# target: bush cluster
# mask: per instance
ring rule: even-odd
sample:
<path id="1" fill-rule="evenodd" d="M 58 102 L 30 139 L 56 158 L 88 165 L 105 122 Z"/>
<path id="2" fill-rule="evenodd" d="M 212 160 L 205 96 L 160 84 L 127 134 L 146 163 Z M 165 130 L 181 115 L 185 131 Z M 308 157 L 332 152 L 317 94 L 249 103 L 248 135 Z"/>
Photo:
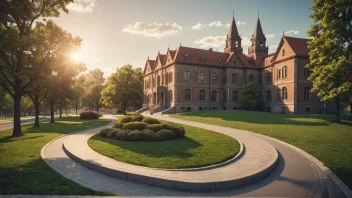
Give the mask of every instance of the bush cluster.
<path id="1" fill-rule="evenodd" d="M 80 114 L 80 119 L 97 119 L 103 115 L 93 112 L 83 112 L 81 113 Z"/>
<path id="2" fill-rule="evenodd" d="M 101 136 L 113 139 L 125 141 L 162 141 L 175 139 L 184 137 L 185 131 L 183 127 L 175 124 L 163 124 L 158 120 L 153 118 L 145 117 L 139 114 L 133 114 L 130 116 L 125 116 L 121 118 L 114 124 L 113 128 L 106 128 L 101 130 L 100 134 Z"/>

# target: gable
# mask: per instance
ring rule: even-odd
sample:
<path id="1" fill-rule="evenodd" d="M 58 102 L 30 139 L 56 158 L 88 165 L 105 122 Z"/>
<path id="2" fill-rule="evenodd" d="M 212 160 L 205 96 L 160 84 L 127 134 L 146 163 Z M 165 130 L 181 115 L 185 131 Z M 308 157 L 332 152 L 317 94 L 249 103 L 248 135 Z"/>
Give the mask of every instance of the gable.
<path id="1" fill-rule="evenodd" d="M 274 56 L 272 57 L 271 61 L 281 60 L 282 59 L 296 55 L 295 53 L 289 44 L 283 36 L 278 47 L 276 51 Z"/>
<path id="2" fill-rule="evenodd" d="M 227 66 L 245 66 L 245 65 L 238 55 L 239 54 L 233 53 L 232 53 L 228 59 L 226 63 Z"/>

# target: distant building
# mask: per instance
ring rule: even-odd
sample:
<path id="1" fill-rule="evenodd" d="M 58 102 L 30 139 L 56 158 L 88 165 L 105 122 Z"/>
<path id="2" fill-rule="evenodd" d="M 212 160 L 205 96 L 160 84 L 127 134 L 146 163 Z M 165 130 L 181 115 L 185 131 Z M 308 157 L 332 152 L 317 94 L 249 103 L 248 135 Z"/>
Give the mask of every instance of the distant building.
<path id="1" fill-rule="evenodd" d="M 214 109 L 244 109 L 238 102 L 241 95 L 241 89 L 248 81 L 256 81 L 262 89 L 263 97 L 263 111 L 279 113 L 324 113 L 324 105 L 314 93 L 310 92 L 313 83 L 307 79 L 310 74 L 309 70 L 303 67 L 309 62 L 307 39 L 289 37 L 283 35 L 275 53 L 268 54 L 268 48 L 259 17 L 251 40 L 251 45 L 248 49 L 248 55 L 243 54 L 241 39 L 237 29 L 234 17 L 227 36 L 224 52 L 217 52 L 210 49 L 206 50 L 180 46 L 174 50 L 168 49 L 165 55 L 158 53 L 156 60 L 146 60 L 144 72 L 144 107 L 153 111 L 167 110 L 168 113 Z"/>

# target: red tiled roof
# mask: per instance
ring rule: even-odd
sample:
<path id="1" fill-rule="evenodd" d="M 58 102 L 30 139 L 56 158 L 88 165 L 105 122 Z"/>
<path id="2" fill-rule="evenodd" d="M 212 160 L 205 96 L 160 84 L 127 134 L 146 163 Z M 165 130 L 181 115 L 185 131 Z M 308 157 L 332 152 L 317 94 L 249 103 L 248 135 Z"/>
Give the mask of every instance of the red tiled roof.
<path id="1" fill-rule="evenodd" d="M 157 61 L 153 60 L 146 60 L 148 61 L 150 66 L 151 66 L 152 71 L 154 71 L 155 67 L 155 62 Z"/>
<path id="2" fill-rule="evenodd" d="M 164 63 L 166 57 L 167 56 L 163 54 L 159 54 L 158 56 L 160 60 L 160 61 L 163 65 Z"/>
<path id="3" fill-rule="evenodd" d="M 307 45 L 308 47 L 307 41 L 308 43 L 309 39 L 307 39 L 291 37 L 284 36 L 284 37 L 288 43 L 289 44 L 296 55 L 308 56 L 309 51 Z"/>
<path id="4" fill-rule="evenodd" d="M 200 49 L 181 46 L 176 49 L 176 56 L 175 61 L 180 62 L 198 64 L 208 65 L 217 66 L 215 65 L 221 66 L 225 64 L 225 62 L 229 56 L 229 53 L 217 52 L 209 50 Z M 202 61 L 201 58 L 202 56 L 206 57 L 206 61 Z M 188 61 L 185 56 L 187 53 L 189 57 Z M 221 61 L 217 60 L 221 57 Z"/>
<path id="5" fill-rule="evenodd" d="M 176 50 L 169 50 L 169 52 L 173 61 L 174 58 L 176 53 Z"/>

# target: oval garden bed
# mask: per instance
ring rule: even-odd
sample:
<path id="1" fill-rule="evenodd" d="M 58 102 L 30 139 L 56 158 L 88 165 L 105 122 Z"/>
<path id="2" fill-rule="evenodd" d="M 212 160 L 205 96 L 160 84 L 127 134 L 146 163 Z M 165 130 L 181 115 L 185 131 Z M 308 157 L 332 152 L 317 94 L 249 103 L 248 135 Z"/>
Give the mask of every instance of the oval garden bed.
<path id="1" fill-rule="evenodd" d="M 177 125 L 172 123 L 157 120 L 155 121 L 163 124 L 184 128 L 185 133 L 184 137 L 172 136 L 173 140 L 163 140 L 159 139 L 155 140 L 136 140 L 128 139 L 128 134 L 125 140 L 120 140 L 107 138 L 98 134 L 89 139 L 88 144 L 92 149 L 101 154 L 116 160 L 132 164 L 155 168 L 166 168 L 170 169 L 191 168 L 202 167 L 221 163 L 234 157 L 240 151 L 240 145 L 237 140 L 229 136 L 212 131 L 185 125 Z M 119 124 L 122 120 L 131 118 L 122 117 L 115 125 L 115 127 L 125 128 Z M 156 135 L 158 133 L 156 129 L 152 132 Z M 140 131 L 143 133 L 143 126 Z M 164 131 L 168 129 L 160 129 Z M 154 125 L 155 123 L 147 125 Z M 110 137 L 114 136 L 112 133 Z"/>

